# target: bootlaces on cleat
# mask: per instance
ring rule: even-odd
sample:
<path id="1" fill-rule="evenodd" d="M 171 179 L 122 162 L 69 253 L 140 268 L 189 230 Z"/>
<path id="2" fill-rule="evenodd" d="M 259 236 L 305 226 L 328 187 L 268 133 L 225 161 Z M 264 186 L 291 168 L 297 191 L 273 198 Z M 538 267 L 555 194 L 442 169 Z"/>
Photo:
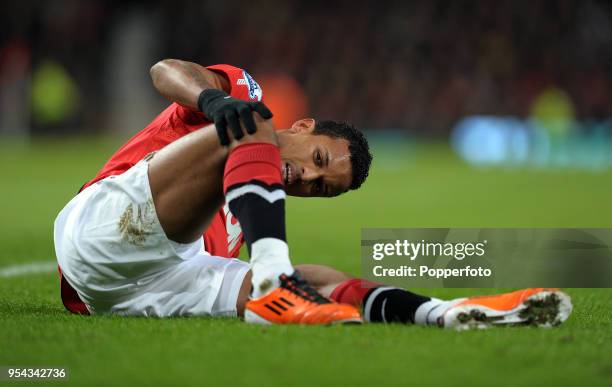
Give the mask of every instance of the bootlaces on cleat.
<path id="1" fill-rule="evenodd" d="M 297 270 L 290 276 L 283 274 L 279 277 L 281 283 L 281 287 L 286 289 L 299 296 L 305 299 L 314 303 L 321 304 L 327 304 L 331 302 L 324 297 L 316 290 L 307 283 L 299 274 Z"/>

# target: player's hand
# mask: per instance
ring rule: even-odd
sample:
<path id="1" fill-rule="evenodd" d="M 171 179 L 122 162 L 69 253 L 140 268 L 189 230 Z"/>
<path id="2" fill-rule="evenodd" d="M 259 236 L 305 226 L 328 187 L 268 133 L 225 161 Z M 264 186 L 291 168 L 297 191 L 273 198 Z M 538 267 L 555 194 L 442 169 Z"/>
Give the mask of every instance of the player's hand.
<path id="1" fill-rule="evenodd" d="M 221 145 L 225 146 L 230 144 L 230 138 L 228 134 L 228 125 L 234 138 L 240 140 L 244 135 L 242 127 L 243 125 L 249 135 L 256 132 L 257 128 L 253 118 L 253 111 L 257 112 L 263 119 L 269 119 L 273 116 L 271 111 L 261 102 L 248 102 L 231 97 L 226 92 L 216 89 L 205 89 L 200 95 L 198 99 L 198 106 L 208 119 L 214 122 Z"/>

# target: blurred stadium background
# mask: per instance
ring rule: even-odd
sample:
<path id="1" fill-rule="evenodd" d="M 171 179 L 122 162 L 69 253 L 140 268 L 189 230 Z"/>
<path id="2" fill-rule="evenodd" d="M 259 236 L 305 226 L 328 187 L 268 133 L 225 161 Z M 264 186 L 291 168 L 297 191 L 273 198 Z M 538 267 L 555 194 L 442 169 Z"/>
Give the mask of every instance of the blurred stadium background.
<path id="1" fill-rule="evenodd" d="M 104 133 L 135 133 L 160 111 L 165 103 L 149 83 L 148 68 L 160 58 L 175 57 L 205 64 L 228 63 L 244 67 L 260 81 L 280 127 L 290 124 L 294 118 L 306 115 L 323 118 L 346 119 L 369 131 L 374 137 L 384 131 L 405 137 L 451 139 L 455 152 L 471 163 L 608 169 L 612 164 L 612 5 L 606 1 L 410 1 L 367 2 L 361 1 L 128 1 L 27 0 L 0 3 L 0 136 L 18 137 Z"/>

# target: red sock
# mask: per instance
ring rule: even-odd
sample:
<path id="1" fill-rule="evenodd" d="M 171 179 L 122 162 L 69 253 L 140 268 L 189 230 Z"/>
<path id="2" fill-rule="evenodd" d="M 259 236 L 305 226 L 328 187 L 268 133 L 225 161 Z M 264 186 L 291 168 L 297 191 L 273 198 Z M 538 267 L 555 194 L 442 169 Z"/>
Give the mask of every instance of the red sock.
<path id="1" fill-rule="evenodd" d="M 251 245 L 258 240 L 264 238 L 275 238 L 286 242 L 284 205 L 285 194 L 282 183 L 280 154 L 277 146 L 265 143 L 249 143 L 236 147 L 229 155 L 225 165 L 224 182 L 224 190 L 228 206 L 241 225 L 245 240 L 250 251 Z"/>
<path id="2" fill-rule="evenodd" d="M 431 300 L 431 298 L 418 295 L 405 290 L 386 286 L 365 280 L 361 279 L 350 279 L 337 286 L 332 292 L 330 298 L 337 302 L 350 304 L 356 306 L 363 306 L 363 313 L 364 321 L 371 322 L 389 322 L 414 323 L 414 318 L 417 308 L 424 303 Z"/>
<path id="3" fill-rule="evenodd" d="M 224 192 L 226 193 L 233 186 L 250 182 L 255 181 L 269 185 L 282 185 L 281 164 L 280 152 L 278 147 L 274 145 L 266 143 L 247 143 L 237 147 L 230 153 L 226 162 L 224 174 Z"/>
<path id="4" fill-rule="evenodd" d="M 361 306 L 367 294 L 374 288 L 382 286 L 381 284 L 376 283 L 361 279 L 355 278 L 346 281 L 338 285 L 331 293 L 330 298 L 336 302 L 350 304 L 356 306 Z"/>

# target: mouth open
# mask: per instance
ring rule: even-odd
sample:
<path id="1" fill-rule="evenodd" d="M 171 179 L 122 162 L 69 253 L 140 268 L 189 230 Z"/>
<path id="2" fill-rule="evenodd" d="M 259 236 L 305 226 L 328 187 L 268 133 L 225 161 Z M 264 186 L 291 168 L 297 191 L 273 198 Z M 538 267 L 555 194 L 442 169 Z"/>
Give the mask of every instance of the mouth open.
<path id="1" fill-rule="evenodd" d="M 288 185 L 290 176 L 290 168 L 288 163 L 285 163 L 284 166 L 283 170 L 284 184 L 287 185 Z"/>

